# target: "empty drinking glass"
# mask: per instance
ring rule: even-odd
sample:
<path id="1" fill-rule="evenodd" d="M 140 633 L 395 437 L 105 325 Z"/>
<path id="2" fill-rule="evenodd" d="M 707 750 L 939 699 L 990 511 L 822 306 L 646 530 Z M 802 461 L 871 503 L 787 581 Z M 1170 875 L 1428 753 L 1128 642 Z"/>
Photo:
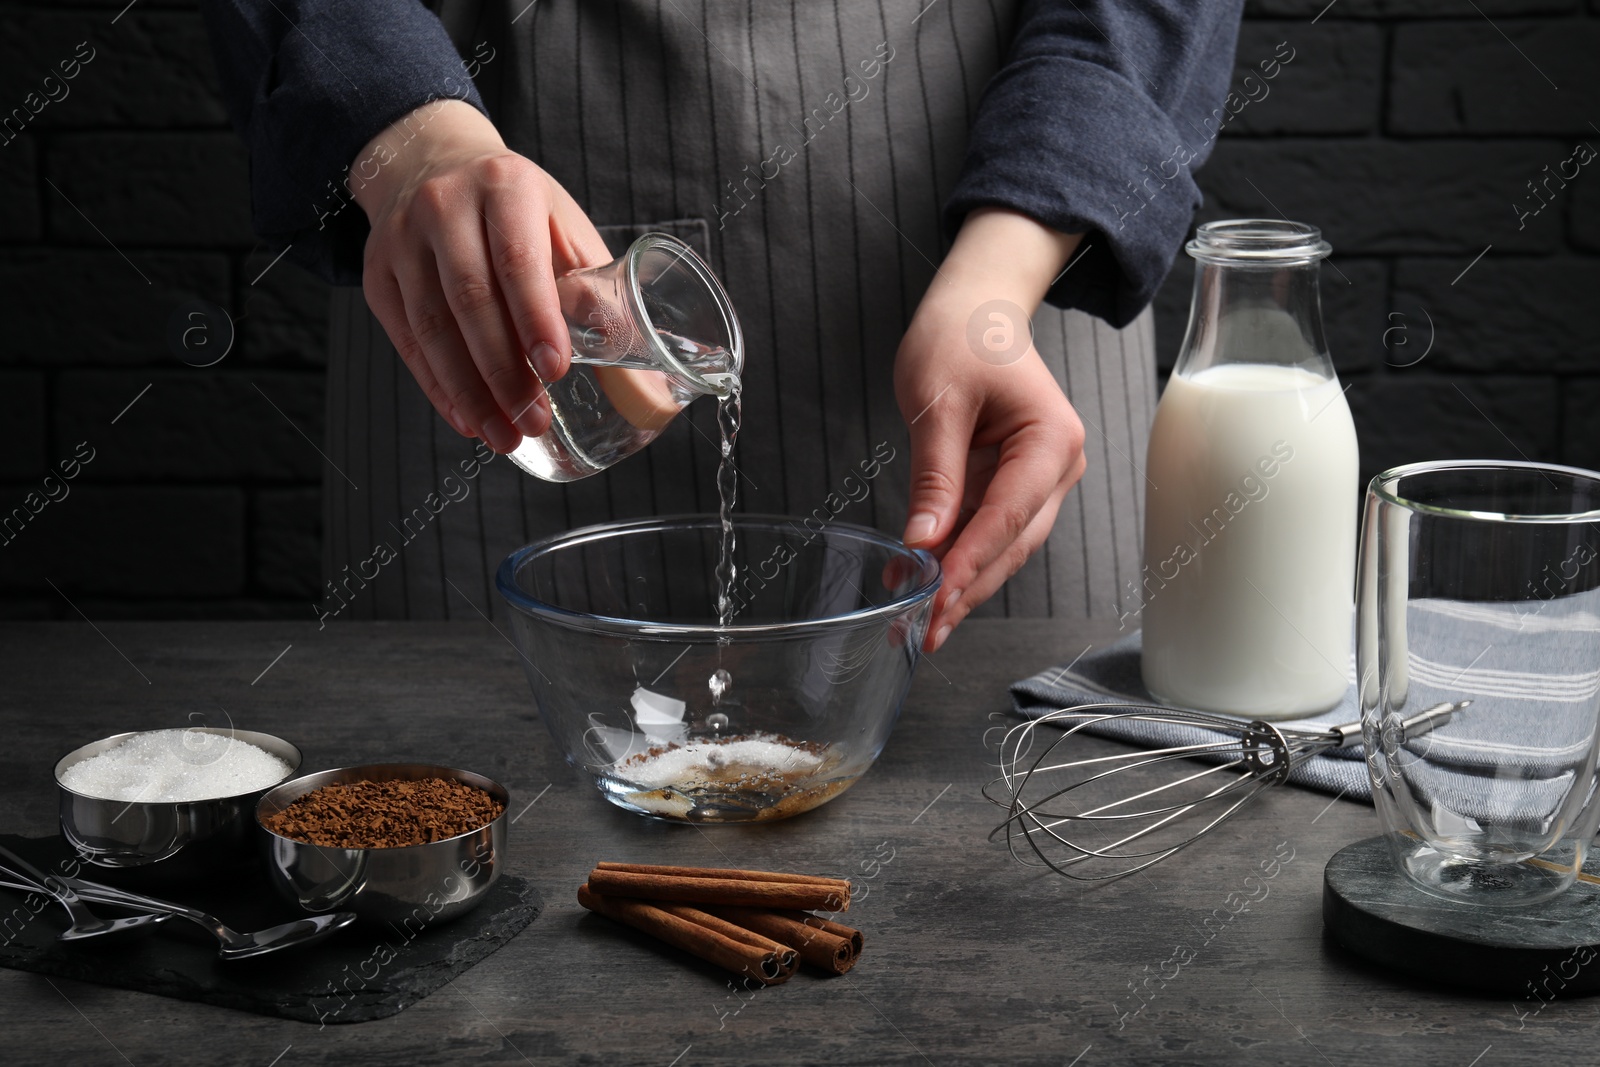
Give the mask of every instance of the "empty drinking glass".
<path id="1" fill-rule="evenodd" d="M 565 482 L 595 474 L 647 445 L 661 433 L 682 408 L 701 395 L 724 399 L 737 389 L 743 361 L 742 336 L 731 302 L 709 267 L 686 244 L 664 233 L 644 234 L 611 264 L 564 273 L 555 279 L 572 346 L 572 368 L 559 380 L 545 384 L 553 417 L 545 434 L 525 440 L 509 457 L 520 468 L 545 480 Z"/>
<path id="2" fill-rule="evenodd" d="M 1413 883 L 1433 894 L 1478 904 L 1525 904 L 1550 898 L 1573 885 L 1600 817 L 1595 799 L 1597 740 L 1600 736 L 1600 475 L 1572 468 L 1527 463 L 1459 461 L 1409 465 L 1377 475 L 1367 492 L 1360 554 L 1357 641 L 1364 742 L 1379 820 L 1398 867 Z M 1441 703 L 1471 702 L 1441 724 L 1419 714 Z"/>

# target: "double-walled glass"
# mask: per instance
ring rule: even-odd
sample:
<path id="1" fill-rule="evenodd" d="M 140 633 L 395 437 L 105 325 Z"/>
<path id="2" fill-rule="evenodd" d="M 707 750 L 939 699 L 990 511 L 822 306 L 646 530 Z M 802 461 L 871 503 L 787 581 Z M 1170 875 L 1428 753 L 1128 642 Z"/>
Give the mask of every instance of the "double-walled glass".
<path id="1" fill-rule="evenodd" d="M 1460 461 L 1411 465 L 1387 471 L 1373 480 L 1367 493 L 1359 566 L 1358 655 L 1364 742 L 1379 820 L 1398 866 L 1415 884 L 1433 894 L 1474 903 L 1520 905 L 1552 897 L 1573 885 L 1600 817 L 1594 798 L 1600 719 L 1600 475 L 1577 469 L 1528 463 Z M 1441 724 L 1421 714 L 1433 707 L 1471 701 Z"/>
<path id="2" fill-rule="evenodd" d="M 609 524 L 572 531 L 520 549 L 500 564 L 496 586 L 512 608 L 513 634 L 542 719 L 570 762 L 590 776 L 607 800 L 635 812 L 678 821 L 740 822 L 783 818 L 818 806 L 847 789 L 871 766 L 889 737 L 917 664 L 941 570 L 933 557 L 870 529 L 812 519 L 735 516 L 736 549 L 730 625 L 720 627 L 715 603 L 721 530 L 717 516 L 690 516 Z"/>

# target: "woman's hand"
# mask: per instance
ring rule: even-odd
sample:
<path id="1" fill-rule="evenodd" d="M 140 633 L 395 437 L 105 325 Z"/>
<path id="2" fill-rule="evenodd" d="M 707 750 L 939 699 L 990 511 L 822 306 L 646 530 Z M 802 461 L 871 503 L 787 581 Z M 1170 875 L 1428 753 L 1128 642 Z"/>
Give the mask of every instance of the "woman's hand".
<path id="1" fill-rule="evenodd" d="M 462 435 L 482 438 L 496 453 L 511 453 L 525 436 L 542 434 L 551 420 L 542 384 L 565 374 L 572 350 L 553 281 L 557 272 L 609 262 L 611 257 L 591 222 L 568 193 L 540 167 L 508 149 L 490 121 L 468 103 L 444 99 L 423 106 L 372 139 L 351 167 L 352 193 L 370 220 L 372 231 L 365 248 L 363 283 L 366 300 L 415 378 L 442 417 Z"/>
<path id="2" fill-rule="evenodd" d="M 896 399 L 910 427 L 912 472 L 910 509 L 904 539 L 909 546 L 930 549 L 940 556 L 945 574 L 924 648 L 937 651 L 955 626 L 1013 575 L 1047 539 L 1064 496 L 1084 472 L 1082 425 L 1056 381 L 1031 344 L 1029 320 L 1051 282 L 1077 247 L 1079 235 L 1061 235 L 1014 211 L 990 208 L 972 212 L 922 301 L 899 348 L 895 366 Z"/>

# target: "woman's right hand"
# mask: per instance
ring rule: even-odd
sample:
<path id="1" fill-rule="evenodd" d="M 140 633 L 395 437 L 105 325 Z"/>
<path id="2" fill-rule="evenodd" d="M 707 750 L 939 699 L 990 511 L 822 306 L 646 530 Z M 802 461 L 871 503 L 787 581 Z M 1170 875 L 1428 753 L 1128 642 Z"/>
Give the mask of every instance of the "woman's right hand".
<path id="1" fill-rule="evenodd" d="M 570 195 L 544 169 L 507 148 L 490 121 L 468 103 L 447 99 L 422 106 L 372 139 L 351 167 L 352 194 L 372 224 L 364 256 L 363 284 L 366 300 L 416 380 L 442 417 L 462 435 L 480 438 L 499 454 L 512 452 L 524 436 L 538 436 L 549 426 L 550 414 L 542 383 L 559 379 L 570 365 L 570 341 L 553 280 L 559 272 L 608 263 L 612 258 L 592 223 Z"/>

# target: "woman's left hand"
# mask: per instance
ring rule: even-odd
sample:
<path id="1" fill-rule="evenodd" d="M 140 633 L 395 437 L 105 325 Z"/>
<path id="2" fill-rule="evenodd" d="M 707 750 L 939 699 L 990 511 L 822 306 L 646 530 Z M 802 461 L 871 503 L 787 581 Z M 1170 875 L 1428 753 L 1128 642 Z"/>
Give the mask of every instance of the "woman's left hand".
<path id="1" fill-rule="evenodd" d="M 1029 321 L 1050 281 L 1075 250 L 1079 237 L 1059 234 L 1022 215 L 1003 209 L 983 209 L 970 216 L 924 297 L 898 350 L 895 367 L 895 394 L 911 435 L 911 499 L 904 539 L 909 546 L 929 549 L 941 558 L 944 574 L 924 648 L 937 651 L 954 627 L 1012 577 L 1049 536 L 1062 500 L 1084 471 L 1083 428 L 1070 402 L 1032 345 Z"/>

